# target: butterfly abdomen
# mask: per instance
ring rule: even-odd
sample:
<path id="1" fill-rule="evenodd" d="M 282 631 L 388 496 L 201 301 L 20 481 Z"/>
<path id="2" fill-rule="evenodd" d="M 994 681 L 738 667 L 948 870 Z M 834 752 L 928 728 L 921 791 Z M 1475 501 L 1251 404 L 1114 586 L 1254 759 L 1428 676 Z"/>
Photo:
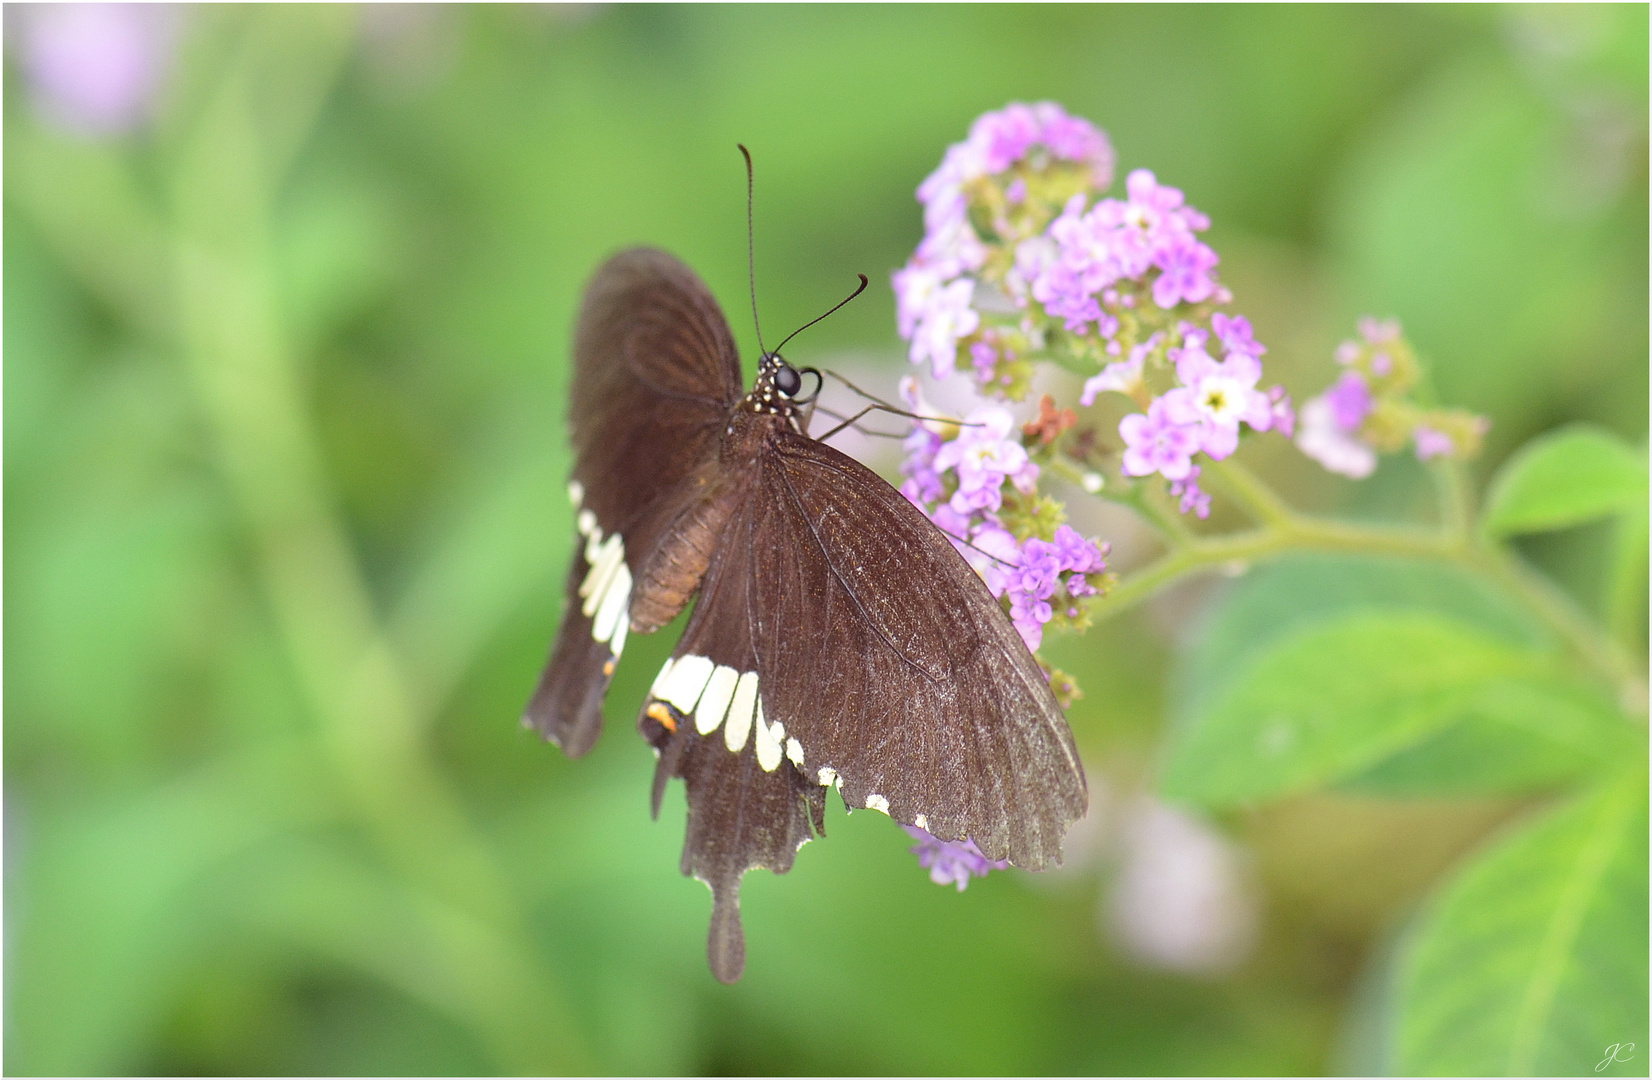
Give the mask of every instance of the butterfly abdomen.
<path id="1" fill-rule="evenodd" d="M 659 540 L 638 563 L 631 612 L 631 628 L 638 633 L 651 633 L 675 619 L 698 589 L 739 493 L 722 475 L 708 472 L 689 477 L 677 494 L 679 505 Z"/>

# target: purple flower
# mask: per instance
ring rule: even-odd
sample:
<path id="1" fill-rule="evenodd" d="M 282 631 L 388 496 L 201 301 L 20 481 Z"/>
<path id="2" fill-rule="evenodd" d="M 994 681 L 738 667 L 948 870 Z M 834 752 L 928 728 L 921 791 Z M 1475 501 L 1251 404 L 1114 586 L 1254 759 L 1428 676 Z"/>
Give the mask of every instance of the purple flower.
<path id="1" fill-rule="evenodd" d="M 916 253 L 916 261 L 948 279 L 981 268 L 987 256 L 987 248 L 969 223 L 966 185 L 979 178 L 1002 173 L 1027 155 L 1036 146 L 1042 146 L 1056 159 L 1089 164 L 1095 189 L 1103 189 L 1111 182 L 1113 151 L 1104 134 L 1084 120 L 1072 117 L 1052 102 L 1029 105 L 1017 103 L 977 118 L 966 141 L 949 146 L 940 166 L 919 187 L 916 195 L 925 208 L 925 236 Z"/>
<path id="2" fill-rule="evenodd" d="M 1058 526 L 1054 534 L 1053 543 L 1057 550 L 1063 570 L 1084 573 L 1100 572 L 1106 568 L 1105 557 L 1108 551 L 1107 546 L 1085 538 L 1070 526 L 1064 524 Z"/>
<path id="3" fill-rule="evenodd" d="M 945 494 L 944 484 L 933 466 L 934 455 L 942 444 L 941 436 L 917 426 L 902 443 L 907 455 L 902 464 L 901 471 L 907 478 L 901 485 L 901 493 L 922 509 L 938 502 Z"/>
<path id="4" fill-rule="evenodd" d="M 1290 397 L 1283 386 L 1276 385 L 1268 390 L 1272 418 L 1272 428 L 1287 438 L 1291 437 L 1295 428 L 1296 416 Z"/>
<path id="5" fill-rule="evenodd" d="M 1001 588 L 993 591 L 1009 596 L 1012 622 L 1030 649 L 1035 652 L 1041 644 L 1043 627 L 1053 616 L 1052 598 L 1063 584 L 1062 574 L 1067 574 L 1068 595 L 1072 597 L 1091 595 L 1097 592 L 1084 575 L 1105 570 L 1105 546 L 1085 538 L 1064 523 L 1057 527 L 1051 542 L 1033 536 L 1021 544 L 1013 565 L 999 570 L 997 576 Z"/>
<path id="6" fill-rule="evenodd" d="M 107 135 L 131 132 L 147 120 L 173 51 L 175 11 L 163 4 L 34 4 L 23 9 L 23 61 L 35 103 L 48 120 L 65 129 L 83 134 Z"/>
<path id="7" fill-rule="evenodd" d="M 1192 468 L 1191 455 L 1200 449 L 1197 429 L 1173 421 L 1168 414 L 1165 397 L 1160 397 L 1152 402 L 1146 415 L 1136 413 L 1125 416 L 1120 422 L 1119 433 L 1128 446 L 1123 456 L 1122 469 L 1126 475 L 1143 476 L 1158 472 L 1172 480 L 1185 478 Z"/>
<path id="8" fill-rule="evenodd" d="M 918 325 L 927 314 L 935 295 L 946 280 L 932 268 L 913 262 L 892 274 L 891 282 L 897 303 L 897 329 L 901 337 L 910 340 L 916 332 Z"/>
<path id="9" fill-rule="evenodd" d="M 1023 158 L 1036 146 L 1042 146 L 1056 159 L 1091 164 L 1093 183 L 1098 190 L 1110 185 L 1114 156 L 1106 136 L 1087 121 L 1070 115 L 1052 101 L 1032 104 L 1012 103 L 1000 111 L 983 114 L 972 125 L 968 141 L 971 153 L 959 157 L 981 170 L 977 175 L 992 175 L 1004 172 Z M 966 172 L 964 180 L 975 178 Z"/>
<path id="10" fill-rule="evenodd" d="M 944 483 L 934 465 L 934 457 L 945 441 L 932 422 L 914 421 L 911 430 L 902 442 L 906 454 L 900 469 L 906 478 L 900 489 L 903 495 L 925 512 L 945 495 Z M 931 409 L 922 395 L 915 377 L 908 375 L 900 379 L 899 392 L 909 411 L 919 415 L 928 415 Z"/>
<path id="11" fill-rule="evenodd" d="M 1047 229 L 1048 242 L 1041 238 L 1023 243 L 1017 250 L 1017 269 L 1031 284 L 1031 293 L 1052 316 L 1064 319 L 1068 330 L 1083 334 L 1087 323 L 1099 321 L 1104 314 L 1095 297 L 1120 277 L 1122 271 L 1111 251 L 1109 230 L 1098 227 L 1096 214 L 1084 214 L 1085 195 L 1074 195 Z"/>
<path id="12" fill-rule="evenodd" d="M 930 228 L 915 254 L 916 261 L 931 268 L 947 279 L 978 270 L 988 257 L 988 250 L 967 221 L 967 204 L 956 217 L 936 224 Z"/>
<path id="13" fill-rule="evenodd" d="M 1159 184 L 1151 170 L 1139 169 L 1133 171 L 1126 179 L 1127 201 L 1103 200 L 1095 209 L 1096 222 L 1112 232 L 1112 245 L 1125 277 L 1138 278 L 1144 275 L 1160 255 L 1192 238 L 1193 233 L 1208 228 L 1208 218 L 1185 204 L 1181 190 Z"/>
<path id="14" fill-rule="evenodd" d="M 1201 519 L 1207 518 L 1210 512 L 1211 496 L 1203 491 L 1197 483 L 1197 478 L 1201 470 L 1195 465 L 1186 478 L 1170 483 L 1169 492 L 1172 496 L 1180 497 L 1179 508 L 1182 514 L 1193 512 Z"/>
<path id="15" fill-rule="evenodd" d="M 937 471 L 955 470 L 960 484 L 952 499 L 954 509 L 965 513 L 978 510 L 996 511 L 1002 503 L 1002 485 L 1007 479 L 1023 491 L 1030 491 L 1036 483 L 1040 468 L 1031 462 L 1019 438 L 1019 429 L 1012 415 L 1005 409 L 988 405 L 972 412 L 956 438 L 942 446 L 935 456 L 934 467 Z"/>
<path id="16" fill-rule="evenodd" d="M 1008 598 L 1012 623 L 1032 652 L 1041 646 L 1043 626 L 1053 618 L 1052 599 L 1062 584 L 1065 573 L 1069 597 L 1080 597 L 1098 592 L 1083 575 L 1105 570 L 1107 546 L 1084 538 L 1068 525 L 1058 526 L 1051 542 L 1034 537 L 1019 544 L 1009 532 L 995 523 L 978 527 L 972 539 L 975 548 L 960 548 L 966 559 L 981 574 L 993 596 Z M 941 513 L 952 508 L 942 506 L 932 518 L 945 530 Z"/>
<path id="17" fill-rule="evenodd" d="M 1049 313 L 1065 320 L 1068 330 L 1082 334 L 1088 322 L 1100 321 L 1104 313 L 1095 298 L 1121 279 L 1140 280 L 1156 267 L 1160 272 L 1153 286 L 1156 304 L 1169 310 L 1183 300 L 1200 303 L 1218 292 L 1213 272 L 1218 260 L 1214 252 L 1195 238 L 1194 233 L 1208 227 L 1208 218 L 1184 204 L 1180 190 L 1160 185 L 1149 170 L 1135 170 L 1127 179 L 1128 200 L 1102 199 L 1086 213 L 1083 193 L 1074 196 L 1047 231 L 1057 250 L 1052 254 L 1042 246 L 1017 249 L 1017 275 L 1031 283 L 1031 293 Z M 1235 337 L 1251 346 L 1248 323 Z M 1102 327 L 1102 337 L 1110 336 L 1110 329 Z"/>
<path id="18" fill-rule="evenodd" d="M 990 383 L 999 362 L 1016 360 L 1016 354 L 1003 343 L 998 331 L 990 328 L 982 332 L 981 339 L 970 344 L 969 351 L 977 380 L 983 383 Z"/>
<path id="19" fill-rule="evenodd" d="M 1262 373 L 1260 361 L 1249 353 L 1233 352 L 1222 362 L 1215 361 L 1202 348 L 1202 335 L 1189 334 L 1188 338 L 1198 343 L 1180 349 L 1176 362 L 1177 375 L 1182 386 L 1164 395 L 1166 414 L 1178 424 L 1197 428 L 1200 448 L 1212 458 L 1219 460 L 1232 454 L 1237 447 L 1240 422 L 1260 431 L 1268 430 L 1273 421 L 1273 410 L 1268 395 L 1254 388 Z"/>
<path id="20" fill-rule="evenodd" d="M 1453 454 L 1456 445 L 1450 435 L 1428 426 L 1419 424 L 1414 429 L 1412 434 L 1415 441 L 1415 451 L 1418 459 L 1424 461 L 1434 457 Z"/>
<path id="21" fill-rule="evenodd" d="M 1009 861 L 988 859 L 971 840 L 953 841 L 940 840 L 921 828 L 910 825 L 902 825 L 903 829 L 919 843 L 909 850 L 919 858 L 920 866 L 930 871 L 931 880 L 938 885 L 955 884 L 960 892 L 966 888 L 972 877 L 979 876 L 983 877 L 992 870 L 1000 870 L 1009 868 Z"/>
<path id="22" fill-rule="evenodd" d="M 1337 421 L 1334 408 L 1325 394 L 1305 402 L 1300 414 L 1301 424 L 1295 438 L 1296 445 L 1303 453 L 1317 461 L 1328 470 L 1360 480 L 1373 472 L 1377 463 L 1377 456 L 1374 450 L 1352 434 Z"/>
<path id="23" fill-rule="evenodd" d="M 1230 317 L 1224 313 L 1217 313 L 1212 316 L 1211 326 L 1227 354 L 1240 353 L 1258 358 L 1267 352 L 1266 348 L 1254 340 L 1251 326 L 1244 316 Z"/>
<path id="24" fill-rule="evenodd" d="M 962 548 L 962 554 L 983 578 L 993 596 L 1002 597 L 1015 581 L 1019 572 L 1021 553 L 1015 536 L 995 523 L 980 526 L 971 538 L 975 548 Z"/>
<path id="25" fill-rule="evenodd" d="M 1041 645 L 1043 627 L 1053 616 L 1053 610 L 1048 601 L 1024 592 L 1012 592 L 1010 616 L 1014 627 L 1022 637 L 1029 651 L 1036 652 Z"/>
<path id="26" fill-rule="evenodd" d="M 1337 427 L 1346 432 L 1357 431 L 1373 407 L 1372 398 L 1364 378 L 1356 371 L 1347 371 L 1323 394 L 1330 411 L 1330 417 Z"/>
<path id="27" fill-rule="evenodd" d="M 1161 271 L 1153 286 L 1154 301 L 1163 309 L 1169 309 L 1184 301 L 1195 303 L 1208 299 L 1216 289 L 1212 271 L 1219 261 L 1214 251 L 1189 235 L 1177 239 L 1155 251 L 1154 261 Z"/>

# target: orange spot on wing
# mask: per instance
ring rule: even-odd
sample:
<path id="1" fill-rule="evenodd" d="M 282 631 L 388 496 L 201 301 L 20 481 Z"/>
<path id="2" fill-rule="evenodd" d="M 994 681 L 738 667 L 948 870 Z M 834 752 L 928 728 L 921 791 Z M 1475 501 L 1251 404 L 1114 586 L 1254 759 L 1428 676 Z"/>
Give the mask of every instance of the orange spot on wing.
<path id="1" fill-rule="evenodd" d="M 615 668 L 615 661 L 611 658 L 603 664 L 603 672 L 604 676 L 611 676 Z"/>
<path id="2" fill-rule="evenodd" d="M 674 733 L 677 729 L 677 724 L 669 709 L 664 703 L 656 701 L 650 704 L 646 711 L 647 715 L 658 722 L 669 731 Z"/>

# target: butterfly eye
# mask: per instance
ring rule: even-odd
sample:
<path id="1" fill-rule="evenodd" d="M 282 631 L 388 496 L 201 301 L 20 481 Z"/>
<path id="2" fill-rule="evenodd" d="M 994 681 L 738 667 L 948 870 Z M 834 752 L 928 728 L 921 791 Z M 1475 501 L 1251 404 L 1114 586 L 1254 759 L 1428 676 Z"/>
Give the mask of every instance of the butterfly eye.
<path id="1" fill-rule="evenodd" d="M 781 360 L 780 365 L 773 378 L 774 385 L 782 394 L 789 398 L 797 395 L 801 389 L 802 378 L 798 371 Z"/>

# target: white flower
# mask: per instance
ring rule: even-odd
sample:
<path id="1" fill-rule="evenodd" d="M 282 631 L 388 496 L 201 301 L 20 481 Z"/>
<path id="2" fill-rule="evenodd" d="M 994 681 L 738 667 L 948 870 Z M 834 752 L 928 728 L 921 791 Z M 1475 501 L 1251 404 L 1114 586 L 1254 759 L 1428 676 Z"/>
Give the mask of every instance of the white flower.
<path id="1" fill-rule="evenodd" d="M 1110 897 L 1111 921 L 1123 947 L 1138 960 L 1159 967 L 1196 974 L 1217 973 L 1231 968 L 1245 957 L 1255 936 L 1257 906 L 1240 851 L 1198 819 L 1145 797 L 1132 804 L 1121 825 L 1122 864 Z"/>
<path id="2" fill-rule="evenodd" d="M 936 379 L 951 376 L 955 368 L 958 339 L 976 331 L 979 325 L 979 316 L 970 306 L 975 283 L 970 278 L 961 278 L 924 293 L 911 343 L 910 360 L 914 363 L 930 362 Z"/>
<path id="3" fill-rule="evenodd" d="M 1142 386 L 1142 371 L 1144 354 L 1134 349 L 1129 359 L 1110 364 L 1097 375 L 1090 378 L 1084 384 L 1080 398 L 1081 405 L 1091 406 L 1098 394 L 1105 391 L 1111 391 L 1133 396 Z"/>

